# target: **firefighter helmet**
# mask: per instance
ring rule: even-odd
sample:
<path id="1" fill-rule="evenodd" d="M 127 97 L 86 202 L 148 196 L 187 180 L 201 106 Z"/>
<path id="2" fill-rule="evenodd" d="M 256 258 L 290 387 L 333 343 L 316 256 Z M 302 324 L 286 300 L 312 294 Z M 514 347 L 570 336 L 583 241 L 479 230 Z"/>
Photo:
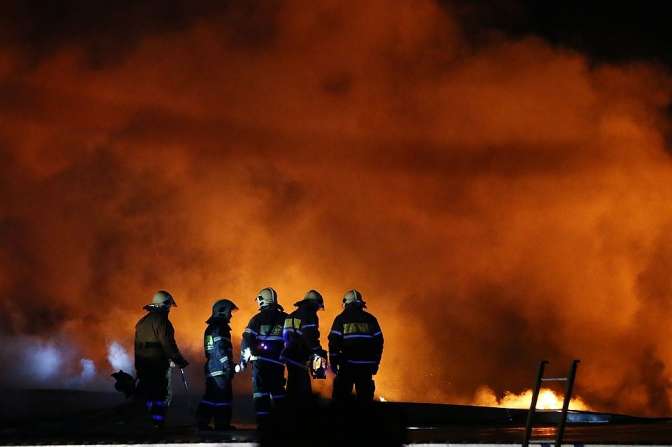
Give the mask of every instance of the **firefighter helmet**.
<path id="1" fill-rule="evenodd" d="M 212 311 L 212 317 L 224 317 L 230 319 L 231 315 L 234 311 L 239 309 L 231 300 L 225 299 L 221 299 L 213 304 Z"/>
<path id="2" fill-rule="evenodd" d="M 322 296 L 317 290 L 311 289 L 304 295 L 303 299 L 294 305 L 297 306 L 304 302 L 312 302 L 318 304 L 319 308 L 324 309 L 324 301 Z"/>
<path id="3" fill-rule="evenodd" d="M 317 303 L 318 303 L 321 308 L 324 308 L 324 301 L 322 295 L 317 291 L 313 289 L 310 289 L 304 296 L 304 300 L 313 301 Z"/>
<path id="4" fill-rule="evenodd" d="M 343 299 L 343 304 L 346 305 L 353 303 L 360 303 L 364 306 L 366 304 L 362 297 L 362 293 L 355 289 L 350 289 L 352 290 L 347 291 L 344 296 Z"/>
<path id="5" fill-rule="evenodd" d="M 178 307 L 175 301 L 170 293 L 164 290 L 160 290 L 154 294 L 151 304 L 157 306 L 163 306 L 168 307 L 173 306 Z"/>
<path id="6" fill-rule="evenodd" d="M 257 303 L 260 309 L 272 305 L 277 304 L 277 293 L 272 287 L 268 287 L 260 290 L 256 298 Z"/>

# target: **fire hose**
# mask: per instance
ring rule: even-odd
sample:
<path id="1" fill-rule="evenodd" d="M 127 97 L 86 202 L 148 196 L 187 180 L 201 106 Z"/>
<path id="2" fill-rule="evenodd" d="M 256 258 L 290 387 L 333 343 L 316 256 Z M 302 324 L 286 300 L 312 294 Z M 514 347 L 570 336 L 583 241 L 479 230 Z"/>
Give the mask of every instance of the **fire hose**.
<path id="1" fill-rule="evenodd" d="M 234 370 L 235 373 L 242 373 L 246 367 L 248 363 L 249 363 L 257 359 L 257 356 L 252 355 L 250 348 L 246 348 L 242 354 L 242 357 L 239 363 L 235 365 Z"/>
<path id="2" fill-rule="evenodd" d="M 315 355 L 309 365 L 309 369 L 313 378 L 318 379 L 326 379 L 326 371 L 328 364 L 326 358 L 322 357 L 318 355 Z M 246 361 L 241 360 L 234 368 L 235 373 L 242 373 L 246 367 L 248 363 L 258 359 L 258 357 L 253 355 L 249 355 Z"/>
<path id="3" fill-rule="evenodd" d="M 189 388 L 185 373 L 184 372 L 183 368 L 179 368 L 181 375 L 182 380 L 185 390 L 188 395 L 189 392 Z"/>
<path id="4" fill-rule="evenodd" d="M 187 405 L 190 412 L 193 412 L 194 408 L 193 407 L 193 403 L 190 397 L 189 392 L 189 387 L 185 372 L 183 368 L 179 368 L 181 378 L 185 389 L 187 402 Z"/>

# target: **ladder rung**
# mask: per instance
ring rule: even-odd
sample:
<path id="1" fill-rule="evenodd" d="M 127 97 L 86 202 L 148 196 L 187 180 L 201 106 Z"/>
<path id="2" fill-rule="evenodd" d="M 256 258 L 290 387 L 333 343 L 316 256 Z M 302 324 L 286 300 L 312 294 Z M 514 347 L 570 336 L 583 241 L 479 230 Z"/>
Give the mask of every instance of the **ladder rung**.
<path id="1" fill-rule="evenodd" d="M 542 382 L 547 382 L 556 381 L 560 382 L 563 381 L 567 381 L 567 378 L 565 377 L 551 377 L 547 378 L 541 378 Z"/>

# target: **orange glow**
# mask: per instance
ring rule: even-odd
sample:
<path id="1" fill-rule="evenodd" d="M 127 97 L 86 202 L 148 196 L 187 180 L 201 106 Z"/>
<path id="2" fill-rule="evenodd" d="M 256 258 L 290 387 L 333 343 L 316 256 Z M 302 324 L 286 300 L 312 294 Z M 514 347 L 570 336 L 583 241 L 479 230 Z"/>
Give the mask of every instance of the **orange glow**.
<path id="1" fill-rule="evenodd" d="M 204 16 L 170 32 L 148 32 L 110 54 L 98 54 L 117 40 L 93 49 L 70 40 L 35 54 L 18 44 L 0 42 L 0 335 L 67 339 L 105 371 L 105 347 L 114 339 L 131 349 L 134 325 L 156 289 L 170 290 L 179 305 L 171 314 L 178 342 L 191 361 L 190 371 L 201 371 L 203 330 L 214 300 L 229 297 L 240 307 L 232 322 L 235 344 L 256 307 L 254 298 L 259 288 L 273 286 L 286 310 L 311 287 L 324 295 L 327 309 L 320 313 L 323 346 L 346 289 L 358 288 L 382 326 L 386 344 L 376 390 L 391 401 L 471 403 L 478 388 L 489 386 L 496 406 L 505 390 L 525 390 L 541 358 L 559 366 L 581 358 L 575 390 L 592 408 L 646 415 L 672 415 L 672 340 L 668 335 L 672 312 L 672 222 L 669 100 L 672 87 L 670 74 L 647 64 L 603 65 L 534 37 L 469 39 L 447 2 L 374 0 L 361 2 L 289 0 L 257 8 L 235 1 L 219 17 Z M 321 393 L 330 394 L 331 380 L 314 384 Z M 237 377 L 236 390 L 250 385 Z"/>

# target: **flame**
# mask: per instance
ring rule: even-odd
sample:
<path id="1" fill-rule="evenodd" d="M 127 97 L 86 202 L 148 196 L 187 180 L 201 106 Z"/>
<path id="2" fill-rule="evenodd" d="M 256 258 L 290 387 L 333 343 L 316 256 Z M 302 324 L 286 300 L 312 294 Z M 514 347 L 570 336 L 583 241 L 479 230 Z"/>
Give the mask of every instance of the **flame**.
<path id="1" fill-rule="evenodd" d="M 501 399 L 497 397 L 493 390 L 486 386 L 478 389 L 474 401 L 474 405 L 508 408 L 514 408 L 529 409 L 532 397 L 532 390 L 530 389 L 518 394 L 508 391 L 506 391 Z M 552 390 L 547 388 L 542 388 L 539 394 L 536 407 L 538 409 L 562 409 L 564 396 L 558 394 Z M 569 409 L 581 411 L 592 411 L 588 405 L 581 397 L 577 396 L 570 400 Z"/>

